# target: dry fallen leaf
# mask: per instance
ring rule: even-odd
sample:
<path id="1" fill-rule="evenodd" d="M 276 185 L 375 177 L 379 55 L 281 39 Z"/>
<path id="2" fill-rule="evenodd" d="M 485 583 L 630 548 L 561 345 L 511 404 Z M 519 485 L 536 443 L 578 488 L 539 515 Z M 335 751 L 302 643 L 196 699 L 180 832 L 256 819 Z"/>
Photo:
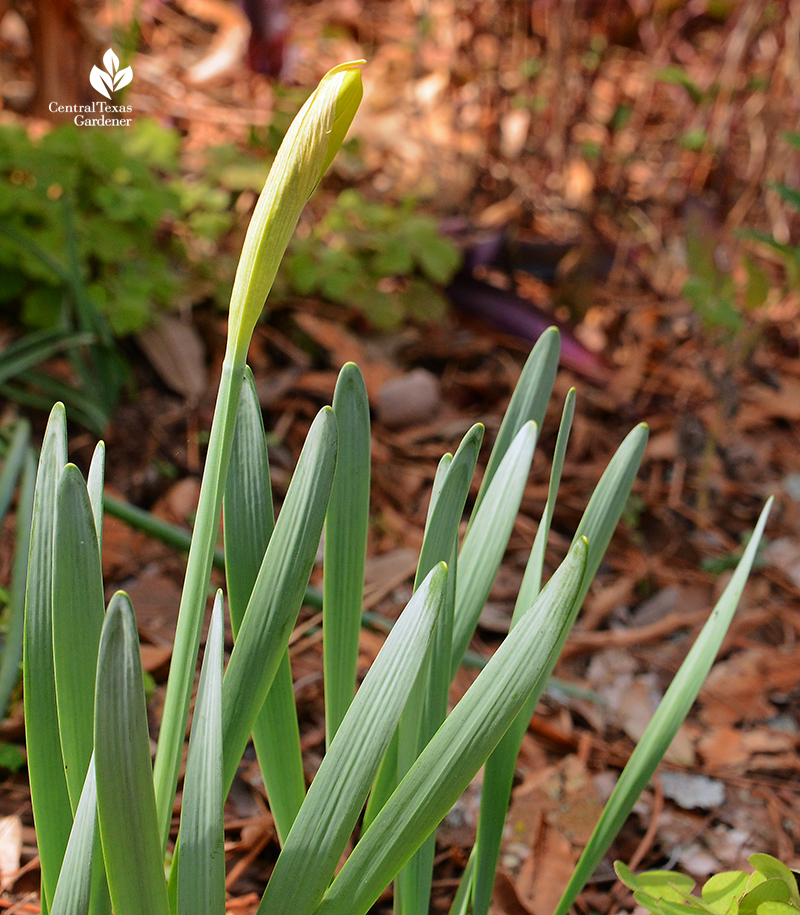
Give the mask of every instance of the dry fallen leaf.
<path id="1" fill-rule="evenodd" d="M 205 391 L 208 381 L 204 345 L 194 324 L 169 316 L 138 335 L 137 342 L 165 385 L 191 402 L 196 401 Z"/>
<path id="2" fill-rule="evenodd" d="M 13 879 L 19 870 L 22 847 L 22 824 L 20 818 L 14 814 L 0 819 L 0 881 L 4 884 Z"/>

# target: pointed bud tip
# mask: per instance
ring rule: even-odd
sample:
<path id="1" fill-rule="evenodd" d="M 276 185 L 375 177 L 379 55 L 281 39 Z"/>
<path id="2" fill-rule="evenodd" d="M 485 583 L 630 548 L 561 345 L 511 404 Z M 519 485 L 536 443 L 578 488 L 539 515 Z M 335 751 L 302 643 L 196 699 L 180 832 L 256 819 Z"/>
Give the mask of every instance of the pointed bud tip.
<path id="1" fill-rule="evenodd" d="M 328 139 L 328 144 L 322 173 L 326 170 L 341 147 L 354 118 L 363 97 L 363 86 L 360 67 L 365 61 L 355 61 L 334 67 L 323 79 L 323 83 L 327 79 L 337 77 L 339 81 L 333 120 Z"/>
<path id="2" fill-rule="evenodd" d="M 232 357 L 237 365 L 244 365 L 250 338 L 301 210 L 341 147 L 360 103 L 363 93 L 360 70 L 361 60 L 338 65 L 328 72 L 294 119 L 280 147 L 248 228 L 231 298 L 229 333 Z"/>
<path id="3" fill-rule="evenodd" d="M 363 97 L 363 85 L 360 67 L 361 61 L 348 65 L 344 71 L 337 101 L 335 118 L 355 113 Z"/>

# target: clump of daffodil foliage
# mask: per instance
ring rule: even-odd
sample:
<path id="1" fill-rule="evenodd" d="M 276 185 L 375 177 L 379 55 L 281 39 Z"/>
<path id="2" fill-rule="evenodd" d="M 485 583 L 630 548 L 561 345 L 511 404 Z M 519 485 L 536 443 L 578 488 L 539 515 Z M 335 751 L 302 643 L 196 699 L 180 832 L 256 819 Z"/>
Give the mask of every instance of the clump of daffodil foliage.
<path id="1" fill-rule="evenodd" d="M 477 497 L 468 504 L 484 428 L 477 423 L 437 468 L 412 596 L 360 686 L 357 674 L 370 489 L 369 405 L 363 379 L 355 364 L 342 367 L 333 398 L 312 423 L 279 515 L 275 519 L 263 418 L 246 360 L 250 339 L 300 212 L 345 138 L 362 94 L 359 64 L 344 64 L 328 73 L 299 113 L 279 150 L 248 230 L 230 304 L 229 334 L 186 571 L 154 764 L 151 752 L 137 629 L 131 599 L 120 590 L 105 604 L 101 562 L 104 450 L 99 443 L 86 478 L 67 458 L 65 410 L 57 403 L 51 414 L 37 471 L 26 585 L 23 670 L 28 767 L 41 870 L 42 911 L 58 915 L 225 915 L 224 802 L 251 738 L 282 847 L 258 908 L 258 915 L 365 915 L 392 881 L 397 914 L 428 915 L 437 826 L 482 766 L 485 770 L 477 843 L 453 905 L 452 914 L 487 915 L 519 745 L 628 498 L 648 436 L 644 424 L 632 429 L 609 464 L 588 505 L 564 561 L 544 584 L 544 556 L 575 406 L 574 389 L 565 399 L 545 510 L 532 546 L 508 636 L 460 701 L 449 710 L 449 686 L 461 663 L 499 567 L 522 499 L 559 361 L 559 333 L 553 328 L 541 336 L 528 359 L 492 448 Z M 768 513 L 766 508 L 733 576 L 625 768 L 555 913 L 565 915 L 627 816 L 688 712 L 721 644 L 749 574 Z M 327 753 L 309 788 L 304 776 L 288 646 L 325 528 L 323 614 Z M 197 691 L 176 832 L 173 817 L 220 514 L 224 527 L 225 593 L 235 646 L 225 664 L 222 590 L 216 593 Z"/>

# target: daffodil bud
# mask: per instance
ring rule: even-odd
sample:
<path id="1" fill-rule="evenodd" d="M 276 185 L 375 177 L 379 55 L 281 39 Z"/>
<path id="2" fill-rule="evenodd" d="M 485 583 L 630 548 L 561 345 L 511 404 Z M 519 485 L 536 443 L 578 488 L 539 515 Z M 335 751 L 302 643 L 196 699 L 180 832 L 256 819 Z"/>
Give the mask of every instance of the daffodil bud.
<path id="1" fill-rule="evenodd" d="M 293 121 L 279 149 L 249 225 L 235 278 L 230 309 L 228 349 L 237 363 L 244 361 L 251 336 L 280 263 L 303 208 L 342 144 L 360 103 L 363 91 L 359 66 L 363 61 L 341 64 L 328 72 Z"/>

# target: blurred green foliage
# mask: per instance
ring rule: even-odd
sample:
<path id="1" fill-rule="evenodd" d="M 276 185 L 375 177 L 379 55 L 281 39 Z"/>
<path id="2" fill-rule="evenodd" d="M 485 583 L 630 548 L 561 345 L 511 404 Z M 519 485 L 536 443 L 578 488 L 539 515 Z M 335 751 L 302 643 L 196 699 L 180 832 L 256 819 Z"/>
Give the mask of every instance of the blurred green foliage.
<path id="1" fill-rule="evenodd" d="M 690 218 L 687 222 L 686 252 L 689 275 L 683 287 L 683 293 L 704 325 L 707 332 L 713 333 L 724 343 L 733 347 L 745 341 L 744 349 L 747 354 L 755 343 L 747 332 L 748 316 L 757 315 L 766 303 L 774 284 L 763 268 L 751 257 L 742 255 L 745 283 L 737 282 L 726 265 L 717 263 L 717 246 L 702 219 Z M 785 273 L 785 287 L 796 293 L 800 293 L 800 244 L 780 242 L 768 233 L 747 227 L 738 232 L 740 238 L 763 245 L 780 261 Z M 800 189 L 780 182 L 771 186 L 785 204 L 800 214 Z M 800 151 L 800 133 L 785 134 L 786 143 Z"/>
<path id="2" fill-rule="evenodd" d="M 685 68 L 678 65 L 669 65 L 656 72 L 656 79 L 662 82 L 680 86 L 685 89 L 695 104 L 699 104 L 708 99 L 702 90 L 701 90 Z"/>
<path id="3" fill-rule="evenodd" d="M 450 282 L 461 264 L 461 255 L 454 243 L 441 235 L 435 218 L 416 212 L 414 200 L 406 200 L 398 206 L 367 201 L 358 191 L 350 189 L 342 192 L 323 218 L 303 237 L 294 237 L 284 261 L 277 290 L 277 294 L 315 295 L 358 310 L 371 325 L 380 329 L 392 329 L 406 321 L 435 322 L 441 320 L 448 306 L 439 288 Z"/>
<path id="4" fill-rule="evenodd" d="M 34 141 L 21 126 L 0 129 L 0 267 L 0 313 L 29 329 L 88 329 L 73 316 L 75 283 L 80 285 L 83 296 L 107 324 L 111 336 L 120 337 L 142 330 L 159 310 L 209 299 L 225 307 L 233 271 L 220 268 L 217 249 L 220 238 L 233 227 L 232 196 L 240 191 L 261 189 L 268 170 L 264 161 L 228 145 L 211 150 L 203 177 L 185 177 L 180 162 L 180 133 L 148 119 L 137 119 L 129 131 L 91 130 L 65 125 Z M 294 239 L 277 288 L 284 294 L 318 295 L 361 311 L 373 327 L 393 328 L 406 319 L 439 320 L 447 306 L 437 286 L 448 283 L 461 263 L 458 249 L 440 234 L 434 218 L 418 213 L 411 199 L 397 206 L 370 202 L 355 190 L 345 190 L 322 219 L 305 237 Z M 270 133 L 261 139 L 271 148 L 279 143 L 282 124 L 279 110 Z"/>
<path id="5" fill-rule="evenodd" d="M 233 204 L 239 193 L 259 192 L 267 177 L 269 159 L 290 120 L 280 107 L 266 136 L 252 135 L 250 152 L 228 145 L 206 150 L 203 174 L 187 175 L 181 160 L 180 132 L 141 117 L 126 131 L 78 128 L 67 123 L 34 140 L 21 125 L 0 128 L 0 318 L 26 335 L 0 355 L 0 394 L 45 410 L 60 398 L 82 424 L 101 434 L 130 372 L 117 340 L 143 330 L 160 312 L 205 302 L 226 309 L 235 268 L 222 239 L 241 222 Z M 316 295 L 357 309 L 374 328 L 390 329 L 408 320 L 439 321 L 447 306 L 438 286 L 449 282 L 461 262 L 455 245 L 441 236 L 434 218 L 419 214 L 411 200 L 397 206 L 370 202 L 353 190 L 342 192 L 322 220 L 304 236 L 294 239 L 278 279 L 273 301 L 295 295 Z M 74 382 L 66 384 L 36 367 L 61 350 L 72 364 Z M 295 98 L 283 100 L 294 109 Z"/>
<path id="6" fill-rule="evenodd" d="M 769 279 L 763 269 L 751 259 L 745 257 L 743 261 L 746 275 L 746 283 L 742 287 L 727 270 L 716 263 L 716 245 L 690 224 L 686 239 L 687 259 L 690 275 L 683 287 L 683 294 L 689 301 L 707 331 L 717 333 L 727 341 L 731 341 L 745 330 L 747 313 L 755 312 L 765 304 L 770 288 Z"/>
<path id="7" fill-rule="evenodd" d="M 800 244 L 783 243 L 778 241 L 769 234 L 752 230 L 747 230 L 743 233 L 746 237 L 762 243 L 778 256 L 785 270 L 787 285 L 796 292 L 800 292 Z M 782 183 L 772 184 L 773 189 L 787 205 L 800 214 L 800 188 L 792 187 Z M 800 150 L 800 133 L 785 134 L 784 140 L 796 150 Z"/>
<path id="8" fill-rule="evenodd" d="M 692 894 L 696 882 L 691 877 L 671 871 L 648 871 L 635 875 L 620 861 L 615 862 L 615 868 L 620 879 L 633 893 L 635 901 L 653 915 L 795 915 L 800 907 L 800 892 L 798 888 L 797 874 L 771 855 L 757 853 L 748 858 L 754 872 L 726 871 L 711 876 L 703 886 L 700 897 Z"/>
<path id="9" fill-rule="evenodd" d="M 0 129 L 0 260 L 0 311 L 31 330 L 71 325 L 70 284 L 66 277 L 75 272 L 89 302 L 104 319 L 114 337 L 142 330 L 159 308 L 171 308 L 185 298 L 214 292 L 203 242 L 214 243 L 232 224 L 229 193 L 202 181 L 180 177 L 179 134 L 147 119 L 138 119 L 130 131 L 80 129 L 70 124 L 56 128 L 38 140 L 32 140 L 21 126 Z"/>

